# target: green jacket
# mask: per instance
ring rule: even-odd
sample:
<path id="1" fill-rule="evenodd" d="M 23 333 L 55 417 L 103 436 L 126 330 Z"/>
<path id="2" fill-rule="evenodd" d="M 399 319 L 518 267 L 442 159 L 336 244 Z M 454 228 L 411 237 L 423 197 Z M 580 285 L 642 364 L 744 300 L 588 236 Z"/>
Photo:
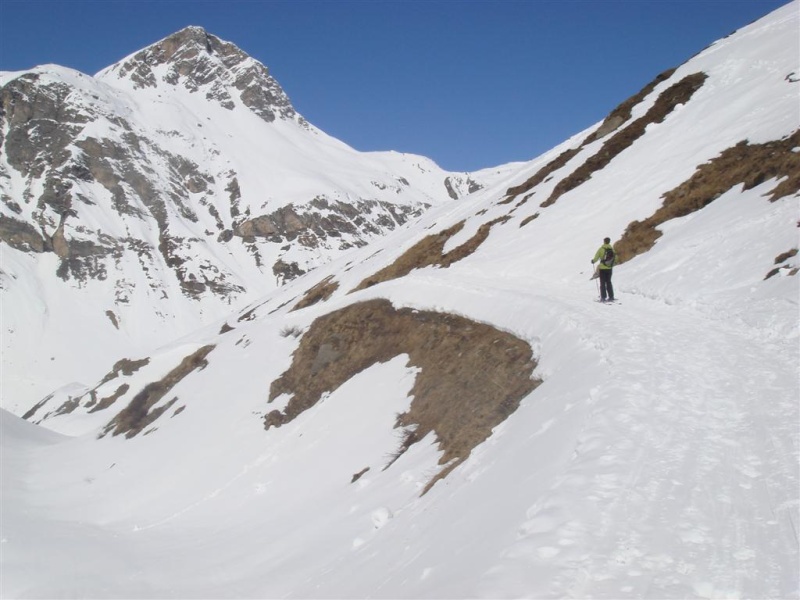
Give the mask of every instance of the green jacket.
<path id="1" fill-rule="evenodd" d="M 615 263 L 616 259 L 616 253 L 611 244 L 603 244 L 597 251 L 594 257 L 591 261 L 593 265 L 596 262 L 601 261 L 604 255 L 607 248 L 611 248 L 615 255 Z M 605 270 L 609 270 L 613 268 L 613 264 L 610 266 L 605 265 L 601 262 L 598 269 Z"/>

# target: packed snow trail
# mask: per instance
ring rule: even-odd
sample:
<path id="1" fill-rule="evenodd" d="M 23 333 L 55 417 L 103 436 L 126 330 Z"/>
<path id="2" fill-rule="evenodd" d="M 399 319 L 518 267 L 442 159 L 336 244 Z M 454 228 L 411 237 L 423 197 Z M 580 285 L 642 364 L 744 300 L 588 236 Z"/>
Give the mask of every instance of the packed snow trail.
<path id="1" fill-rule="evenodd" d="M 6 565 L 27 564 L 33 556 L 58 568 L 33 586 L 22 569 L 3 591 L 43 597 L 68 590 L 84 597 L 136 596 L 469 598 L 473 597 L 676 598 L 793 597 L 798 591 L 797 347 L 794 340 L 729 323 L 733 309 L 719 302 L 715 314 L 626 291 L 620 276 L 622 307 L 595 304 L 590 282 L 539 282 L 461 269 L 422 271 L 380 288 L 398 303 L 434 308 L 440 303 L 480 321 L 483 317 L 530 339 L 538 352 L 543 383 L 463 464 L 421 498 L 418 493 L 433 474 L 438 454 L 420 443 L 388 470 L 373 469 L 356 484 L 315 473 L 335 451 L 352 444 L 355 468 L 380 446 L 379 458 L 394 446 L 391 424 L 412 383 L 402 358 L 366 371 L 331 396 L 302 422 L 266 436 L 258 422 L 245 428 L 233 448 L 214 450 L 215 460 L 203 467 L 200 481 L 185 480 L 193 467 L 165 436 L 153 436 L 185 479 L 180 486 L 150 474 L 143 440 L 105 440 L 104 456 L 94 455 L 98 443 L 90 437 L 31 447 L 25 486 L 2 507 L 13 527 L 4 527 Z M 216 416 L 244 425 L 243 416 L 229 407 Z M 386 417 L 386 426 L 375 428 L 377 417 L 363 418 L 366 405 Z M 393 394 L 398 405 L 382 408 L 368 400 Z M 134 486 L 112 477 L 119 470 L 137 474 Z M 172 505 L 186 507 L 164 520 L 162 513 Z M 39 521 L 24 515 L 29 506 L 38 506 Z M 155 506 L 141 500 L 162 488 Z M 98 561 L 105 567 L 102 582 L 93 574 Z M 370 432 L 385 438 L 380 445 L 368 438 Z M 119 512 L 119 503 L 138 509 Z"/>
<path id="2" fill-rule="evenodd" d="M 330 576 L 315 576 L 293 596 L 325 590 L 376 597 L 519 597 L 678 598 L 793 597 L 798 595 L 798 424 L 797 338 L 779 335 L 780 329 L 743 326 L 740 307 L 712 295 L 701 302 L 672 303 L 651 292 L 646 296 L 622 285 L 618 294 L 625 304 L 611 307 L 593 302 L 592 289 L 584 283 L 527 280 L 463 268 L 412 273 L 389 292 L 396 302 L 430 308 L 442 304 L 471 318 L 494 317 L 492 322 L 531 339 L 541 357 L 540 368 L 545 381 L 468 460 L 415 505 L 395 508 L 395 519 L 369 547 L 369 557 L 362 556 Z M 777 303 L 774 317 L 784 325 L 791 323 L 791 310 Z"/>
<path id="3" fill-rule="evenodd" d="M 607 380 L 592 390 L 590 413 L 576 443 L 571 461 L 528 511 L 516 543 L 504 552 L 497 566 L 483 584 L 488 594 L 542 597 L 779 597 L 798 592 L 798 497 L 797 422 L 797 345 L 771 342 L 689 309 L 623 293 L 624 307 L 609 308 L 589 302 L 572 301 L 571 317 L 584 333 L 585 343 L 599 350 L 608 373 Z"/>

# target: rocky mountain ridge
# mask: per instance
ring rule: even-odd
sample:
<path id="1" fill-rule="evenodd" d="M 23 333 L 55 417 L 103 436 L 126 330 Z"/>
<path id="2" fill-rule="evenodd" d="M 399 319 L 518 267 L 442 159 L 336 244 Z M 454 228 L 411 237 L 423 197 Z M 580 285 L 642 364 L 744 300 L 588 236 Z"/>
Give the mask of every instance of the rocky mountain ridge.
<path id="1" fill-rule="evenodd" d="M 207 100 L 212 101 L 229 110 L 234 110 L 238 104 L 234 99 L 238 91 L 238 101 L 269 124 L 279 118 L 305 124 L 304 119 L 296 112 L 287 95 L 265 66 L 248 55 L 232 43 L 221 40 L 200 27 L 190 26 L 142 50 L 99 73 L 96 78 L 111 82 L 114 78 L 131 80 L 135 89 L 148 88 L 158 88 L 160 82 L 185 89 L 192 93 L 202 93 Z"/>
<path id="2" fill-rule="evenodd" d="M 360 153 L 321 132 L 296 112 L 284 91 L 263 65 L 233 45 L 197 27 L 188 27 L 126 58 L 93 77 L 52 65 L 0 77 L 0 243 L 10 257 L 3 268 L 3 293 L 22 302 L 27 291 L 15 281 L 33 264 L 38 265 L 39 289 L 51 289 L 54 296 L 70 298 L 75 306 L 91 304 L 96 308 L 70 311 L 87 317 L 80 330 L 104 328 L 128 350 L 182 334 L 297 277 L 416 218 L 432 206 L 450 202 L 482 187 L 477 181 L 497 174 L 445 173 L 427 158 L 395 153 Z M 15 339 L 24 324 L 12 323 L 5 339 L 13 370 L 22 380 L 49 379 L 50 359 L 70 361 L 69 352 L 45 349 L 48 358 L 23 366 Z M 55 298 L 37 298 L 46 312 Z"/>

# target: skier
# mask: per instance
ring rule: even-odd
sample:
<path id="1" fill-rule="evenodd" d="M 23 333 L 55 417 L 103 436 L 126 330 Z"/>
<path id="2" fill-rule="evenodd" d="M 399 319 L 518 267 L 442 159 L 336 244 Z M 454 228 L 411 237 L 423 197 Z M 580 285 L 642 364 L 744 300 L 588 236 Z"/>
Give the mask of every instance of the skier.
<path id="1" fill-rule="evenodd" d="M 613 268 L 616 256 L 609 237 L 605 237 L 602 245 L 597 251 L 591 262 L 593 264 L 599 261 L 597 273 L 600 280 L 600 302 L 614 301 L 614 293 L 611 281 Z"/>

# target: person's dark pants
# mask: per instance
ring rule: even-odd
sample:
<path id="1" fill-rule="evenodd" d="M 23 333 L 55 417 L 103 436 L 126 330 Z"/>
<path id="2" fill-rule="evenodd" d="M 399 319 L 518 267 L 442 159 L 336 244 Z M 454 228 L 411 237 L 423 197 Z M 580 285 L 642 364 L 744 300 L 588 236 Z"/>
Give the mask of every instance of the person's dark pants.
<path id="1" fill-rule="evenodd" d="M 605 301 L 607 299 L 614 300 L 614 292 L 611 280 L 613 269 L 603 269 L 599 269 L 600 291 L 601 300 Z"/>

